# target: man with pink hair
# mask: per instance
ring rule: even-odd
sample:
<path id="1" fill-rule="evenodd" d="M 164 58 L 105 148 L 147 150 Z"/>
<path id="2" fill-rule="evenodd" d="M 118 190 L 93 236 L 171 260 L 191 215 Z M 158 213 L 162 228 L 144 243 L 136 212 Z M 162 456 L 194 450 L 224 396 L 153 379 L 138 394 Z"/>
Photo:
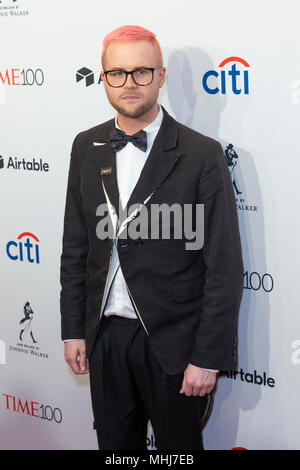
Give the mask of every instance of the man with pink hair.
<path id="1" fill-rule="evenodd" d="M 217 141 L 192 130 L 174 120 L 158 102 L 159 90 L 165 84 L 166 71 L 160 46 L 154 34 L 139 26 L 123 26 L 109 33 L 103 42 L 101 75 L 108 100 L 117 113 L 115 118 L 78 134 L 72 148 L 66 200 L 61 268 L 61 304 L 62 338 L 65 342 L 65 358 L 75 374 L 90 374 L 91 397 L 99 446 L 101 450 L 146 449 L 147 422 L 151 420 L 157 449 L 203 449 L 202 430 L 211 403 L 218 370 L 236 369 L 237 360 L 237 318 L 243 283 L 243 267 L 236 206 L 231 180 L 221 146 Z M 186 230 L 180 237 L 175 236 L 175 219 L 169 220 L 170 238 L 156 232 L 156 228 L 165 229 L 164 218 L 154 220 L 147 211 L 158 206 L 171 207 L 191 206 L 191 227 L 198 225 L 197 212 L 199 206 L 204 206 L 203 224 L 204 241 L 200 247 L 187 242 Z M 147 230 L 136 237 L 134 230 L 136 220 L 142 213 L 147 223 Z"/>

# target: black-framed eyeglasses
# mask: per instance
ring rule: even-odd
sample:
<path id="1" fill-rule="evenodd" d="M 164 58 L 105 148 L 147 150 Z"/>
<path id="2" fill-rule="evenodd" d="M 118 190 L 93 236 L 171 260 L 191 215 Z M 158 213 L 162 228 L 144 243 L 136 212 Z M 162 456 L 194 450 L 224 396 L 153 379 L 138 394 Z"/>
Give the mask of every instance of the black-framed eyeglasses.
<path id="1" fill-rule="evenodd" d="M 106 71 L 102 71 L 105 75 L 107 83 L 112 87 L 120 87 L 124 86 L 126 82 L 129 74 L 135 83 L 140 86 L 146 86 L 151 84 L 153 80 L 154 71 L 160 69 L 162 66 L 157 66 L 152 68 L 150 67 L 142 67 L 129 71 L 122 69 L 117 69 Z"/>

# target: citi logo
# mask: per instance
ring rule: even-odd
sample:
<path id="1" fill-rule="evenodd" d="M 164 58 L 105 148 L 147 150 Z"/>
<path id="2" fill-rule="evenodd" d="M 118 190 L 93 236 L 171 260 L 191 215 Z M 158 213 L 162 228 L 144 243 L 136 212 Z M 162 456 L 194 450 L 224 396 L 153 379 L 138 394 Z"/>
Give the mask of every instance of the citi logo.
<path id="1" fill-rule="evenodd" d="M 244 94 L 249 95 L 249 63 L 242 58 L 233 56 L 222 61 L 219 65 L 219 70 L 210 70 L 205 73 L 202 80 L 204 90 L 210 94 L 215 94 L 219 93 L 224 94 L 231 92 L 236 95 Z M 231 68 L 225 66 L 231 63 Z M 217 86 L 215 86 L 217 82 L 213 79 L 218 79 Z"/>
<path id="2" fill-rule="evenodd" d="M 29 232 L 22 232 L 17 238 L 18 241 L 10 241 L 7 243 L 6 250 L 7 255 L 11 260 L 16 261 L 26 261 L 30 263 L 40 264 L 39 248 L 39 244 L 40 240 L 33 234 Z"/>

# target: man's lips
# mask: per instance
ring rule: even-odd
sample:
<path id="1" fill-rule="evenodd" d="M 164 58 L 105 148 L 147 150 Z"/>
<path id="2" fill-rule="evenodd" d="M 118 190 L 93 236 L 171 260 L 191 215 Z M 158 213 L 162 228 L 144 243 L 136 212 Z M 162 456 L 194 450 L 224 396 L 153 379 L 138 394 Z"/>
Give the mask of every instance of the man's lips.
<path id="1" fill-rule="evenodd" d="M 134 101 L 139 99 L 139 97 L 137 96 L 129 95 L 125 95 L 127 96 L 124 96 L 120 99 L 124 100 L 129 101 Z"/>

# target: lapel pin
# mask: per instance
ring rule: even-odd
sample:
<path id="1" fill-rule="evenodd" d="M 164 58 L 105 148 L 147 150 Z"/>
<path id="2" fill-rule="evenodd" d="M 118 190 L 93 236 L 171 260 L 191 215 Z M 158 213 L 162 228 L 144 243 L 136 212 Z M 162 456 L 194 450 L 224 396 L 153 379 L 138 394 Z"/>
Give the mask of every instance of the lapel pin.
<path id="1" fill-rule="evenodd" d="M 105 168 L 101 168 L 101 175 L 111 174 L 112 168 L 113 167 L 103 167 Z"/>

